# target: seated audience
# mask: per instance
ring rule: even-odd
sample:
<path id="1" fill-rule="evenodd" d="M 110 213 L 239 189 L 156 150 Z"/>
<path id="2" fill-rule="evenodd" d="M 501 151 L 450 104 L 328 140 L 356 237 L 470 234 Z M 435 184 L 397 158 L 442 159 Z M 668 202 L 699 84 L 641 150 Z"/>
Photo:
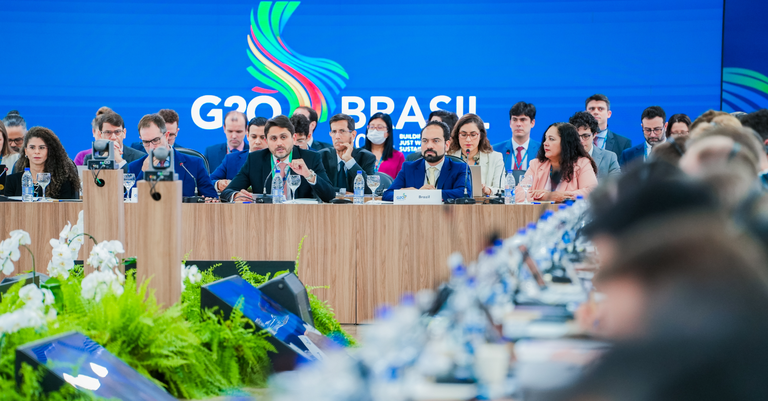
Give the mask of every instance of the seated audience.
<path id="1" fill-rule="evenodd" d="M 316 111 L 310 107 L 304 106 L 300 106 L 294 110 L 294 115 L 299 114 L 303 115 L 308 118 L 310 122 L 309 127 L 309 131 L 307 135 L 307 143 L 309 148 L 315 151 L 319 151 L 323 149 L 330 149 L 334 146 L 330 143 L 322 142 L 316 139 L 314 135 L 314 132 L 317 127 L 318 121 L 318 115 Z"/>
<path id="2" fill-rule="evenodd" d="M 116 166 L 127 172 L 127 165 L 132 162 L 146 155 L 146 153 L 138 151 L 130 147 L 124 147 L 123 143 L 126 133 L 122 117 L 116 113 L 109 112 L 97 117 L 98 131 L 97 133 L 100 139 L 113 141 L 114 145 L 114 154 Z M 92 159 L 92 154 L 89 154 L 84 157 L 84 165 L 87 165 L 88 161 Z"/>
<path id="3" fill-rule="evenodd" d="M 342 188 L 349 192 L 353 191 L 357 171 L 362 171 L 363 178 L 367 181 L 367 176 L 374 173 L 375 163 L 375 156 L 370 152 L 361 148 L 354 149 L 354 139 L 356 135 L 355 122 L 353 118 L 345 114 L 336 114 L 329 120 L 330 132 L 333 143 L 333 149 L 323 149 L 318 152 L 322 157 L 329 181 L 336 191 Z M 370 188 L 365 184 L 365 193 L 370 193 Z"/>
<path id="4" fill-rule="evenodd" d="M 435 121 L 444 122 L 448 126 L 450 131 L 452 132 L 454 126 L 459 118 L 456 113 L 443 110 L 435 110 L 430 113 L 428 117 L 428 122 Z M 406 157 L 405 161 L 414 161 L 422 158 L 421 151 L 411 153 Z"/>
<path id="5" fill-rule="evenodd" d="M 10 148 L 13 153 L 20 153 L 22 145 L 24 141 L 24 137 L 27 131 L 27 127 L 25 119 L 21 116 L 17 110 L 13 110 L 8 112 L 6 116 L 2 120 L 5 125 L 8 137 L 9 145 Z"/>
<path id="6" fill-rule="evenodd" d="M 211 182 L 203 161 L 198 157 L 188 156 L 173 149 L 174 167 L 175 172 L 183 183 L 183 197 L 200 196 L 211 198 L 217 198 L 217 193 Z M 142 117 L 138 125 L 139 135 L 148 154 L 150 151 L 160 147 L 171 149 L 168 144 L 168 134 L 165 127 L 165 122 L 159 114 L 150 114 Z M 128 172 L 135 174 L 137 182 L 143 179 L 143 172 L 147 170 L 150 162 L 148 155 L 144 156 L 128 164 Z"/>
<path id="7" fill-rule="evenodd" d="M 295 145 L 305 150 L 310 149 L 308 140 L 310 121 L 306 116 L 300 113 L 293 113 L 295 114 L 289 118 L 294 127 L 294 141 Z"/>
<path id="8" fill-rule="evenodd" d="M 14 168 L 15 173 L 8 176 L 6 181 L 5 196 L 22 196 L 22 178 L 25 168 L 29 168 L 33 181 L 37 184 L 37 173 L 50 173 L 51 177 L 49 185 L 45 189 L 45 198 L 62 199 L 78 199 L 81 186 L 76 167 L 65 151 L 58 137 L 50 129 L 42 127 L 33 127 L 25 134 L 20 156 Z M 42 189 L 36 184 L 35 195 L 42 196 Z"/>
<path id="9" fill-rule="evenodd" d="M 644 110 L 641 116 L 641 125 L 645 140 L 644 142 L 626 150 L 620 155 L 619 160 L 620 165 L 624 168 L 633 163 L 643 162 L 647 160 L 651 153 L 653 147 L 662 144 L 666 137 L 666 115 L 663 109 L 658 106 L 650 106 Z"/>
<path id="10" fill-rule="evenodd" d="M 530 192 L 533 200 L 539 200 L 559 202 L 576 198 L 579 194 L 585 197 L 598 185 L 596 176 L 597 168 L 594 161 L 584 149 L 580 142 L 576 128 L 572 124 L 560 122 L 550 125 L 544 135 L 536 158 L 532 161 L 524 177 L 531 177 L 532 181 Z M 518 202 L 523 202 L 524 190 L 515 190 Z"/>
<path id="11" fill-rule="evenodd" d="M 295 192 L 295 199 L 316 197 L 326 203 L 335 197 L 335 193 L 329 181 L 319 154 L 311 150 L 304 150 L 294 145 L 293 138 L 295 131 L 288 117 L 280 115 L 267 121 L 264 130 L 266 136 L 268 148 L 249 153 L 245 164 L 223 192 L 221 196 L 222 200 L 233 201 L 252 201 L 254 197 L 253 193 L 264 194 L 271 193 L 272 177 L 276 169 L 280 169 L 280 174 L 284 177 L 288 174 L 301 175 L 301 183 Z M 254 193 L 245 190 L 250 187 Z"/>
<path id="12" fill-rule="evenodd" d="M 404 154 L 394 148 L 393 141 L 393 126 L 390 115 L 385 113 L 377 113 L 372 115 L 369 121 L 366 136 L 365 149 L 373 153 L 376 158 L 374 173 L 380 172 L 388 175 L 393 178 L 397 176 L 405 160 Z"/>
<path id="13" fill-rule="evenodd" d="M 595 94 L 586 99 L 585 104 L 586 111 L 590 113 L 598 121 L 599 130 L 595 137 L 595 146 L 601 149 L 613 152 L 619 159 L 623 151 L 631 147 L 631 140 L 625 137 L 615 133 L 608 128 L 608 121 L 612 115 L 610 100 L 603 94 Z"/>
<path id="14" fill-rule="evenodd" d="M 498 193 L 504 184 L 502 180 L 505 175 L 504 162 L 502 154 L 493 150 L 488 138 L 482 119 L 475 114 L 465 114 L 455 125 L 451 135 L 450 145 L 448 150 L 449 154 L 459 157 L 470 166 L 477 165 L 481 166 L 482 175 L 481 179 L 482 185 L 482 193 L 487 196 Z"/>
<path id="15" fill-rule="evenodd" d="M 464 163 L 454 161 L 446 156 L 450 134 L 448 126 L 444 122 L 431 121 L 421 130 L 421 137 L 422 159 L 410 162 L 405 162 L 393 183 L 384 193 L 382 199 L 386 201 L 393 201 L 394 191 L 399 189 L 412 190 L 420 189 L 425 190 L 431 190 L 438 189 L 442 191 L 442 200 L 461 198 L 467 193 L 471 197 L 471 184 L 467 179 L 466 171 L 467 167 Z"/>
<path id="16" fill-rule="evenodd" d="M 576 113 L 569 119 L 569 123 L 576 127 L 581 143 L 588 154 L 592 157 L 596 164 L 598 169 L 597 176 L 598 180 L 604 179 L 610 176 L 615 176 L 620 174 L 621 170 L 615 153 L 598 148 L 595 144 L 597 140 L 596 134 L 599 129 L 599 125 L 593 115 L 588 112 L 582 111 Z"/>
<path id="17" fill-rule="evenodd" d="M 226 155 L 230 153 L 243 150 L 248 149 L 249 145 L 245 139 L 246 134 L 247 118 L 243 113 L 234 110 L 227 113 L 224 119 L 223 129 L 227 138 L 226 142 L 207 147 L 204 154 L 209 163 L 210 168 L 214 170 L 219 167 Z"/>
<path id="18" fill-rule="evenodd" d="M 531 139 L 531 130 L 535 125 L 536 109 L 534 105 L 526 102 L 518 102 L 510 108 L 509 114 L 510 128 L 512 132 L 512 137 L 508 140 L 493 145 L 493 149 L 503 155 L 504 159 L 504 165 L 506 170 L 527 170 L 532 160 L 536 157 L 536 154 L 541 144 Z"/>
<path id="19" fill-rule="evenodd" d="M 691 124 L 691 120 L 687 115 L 683 114 L 673 114 L 669 119 L 667 123 L 667 138 L 671 140 L 678 137 L 688 137 L 690 129 Z"/>
<path id="20" fill-rule="evenodd" d="M 222 162 L 211 175 L 210 178 L 218 192 L 223 191 L 229 184 L 231 180 L 240 170 L 245 163 L 248 153 L 263 149 L 267 146 L 264 134 L 264 129 L 267 119 L 263 117 L 255 117 L 249 122 L 248 127 L 249 149 L 233 152 L 225 156 Z"/>
<path id="21" fill-rule="evenodd" d="M 0 164 L 5 165 L 8 171 L 0 171 L 0 175 L 7 174 L 12 174 L 14 166 L 16 162 L 19 158 L 19 153 L 12 153 L 10 149 L 7 132 L 4 123 L 0 120 Z"/>
<path id="22" fill-rule="evenodd" d="M 95 140 L 101 139 L 98 126 L 99 122 L 99 117 L 104 114 L 108 112 L 113 112 L 113 110 L 106 106 L 102 106 L 97 110 L 96 115 L 93 119 L 91 123 L 92 129 L 92 135 Z M 88 148 L 77 153 L 74 161 L 77 166 L 81 166 L 84 165 L 85 156 L 92 154 L 92 148 L 90 145 Z"/>
<path id="23" fill-rule="evenodd" d="M 686 146 L 688 139 L 688 135 L 679 135 L 653 148 L 651 156 L 651 159 L 663 161 L 678 167 L 681 158 L 684 154 L 686 150 Z"/>

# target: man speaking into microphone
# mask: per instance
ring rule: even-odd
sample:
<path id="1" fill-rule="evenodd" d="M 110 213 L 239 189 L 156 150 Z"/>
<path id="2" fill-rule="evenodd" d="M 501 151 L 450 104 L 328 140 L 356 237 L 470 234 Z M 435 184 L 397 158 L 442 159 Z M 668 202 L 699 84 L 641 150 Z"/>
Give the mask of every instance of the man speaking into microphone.
<path id="1" fill-rule="evenodd" d="M 282 177 L 289 174 L 302 176 L 301 183 L 295 194 L 295 199 L 319 197 L 323 202 L 327 202 L 335 197 L 335 192 L 328 179 L 319 154 L 310 150 L 304 150 L 294 144 L 293 136 L 295 132 L 294 127 L 289 118 L 283 115 L 279 115 L 267 121 L 264 128 L 267 144 L 267 148 L 250 153 L 244 165 L 221 194 L 221 200 L 226 201 L 253 201 L 254 195 L 245 189 L 251 187 L 253 192 L 265 194 L 271 192 L 272 178 L 278 168 Z"/>

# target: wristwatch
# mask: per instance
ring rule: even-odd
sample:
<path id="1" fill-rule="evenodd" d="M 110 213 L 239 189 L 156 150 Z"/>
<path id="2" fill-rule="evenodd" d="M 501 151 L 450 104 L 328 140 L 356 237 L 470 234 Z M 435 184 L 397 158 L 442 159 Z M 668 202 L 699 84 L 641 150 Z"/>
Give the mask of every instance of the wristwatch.
<path id="1" fill-rule="evenodd" d="M 307 178 L 308 181 L 314 182 L 317 176 L 315 172 L 313 172 L 315 171 L 310 169 L 309 172 L 310 173 L 308 177 Z"/>

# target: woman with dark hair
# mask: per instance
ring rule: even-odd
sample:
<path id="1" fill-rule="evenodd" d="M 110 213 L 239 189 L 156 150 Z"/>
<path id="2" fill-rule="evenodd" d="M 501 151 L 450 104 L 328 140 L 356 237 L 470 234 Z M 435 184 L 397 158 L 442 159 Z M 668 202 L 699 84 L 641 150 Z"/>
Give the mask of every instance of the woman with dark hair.
<path id="1" fill-rule="evenodd" d="M 578 195 L 587 196 L 597 185 L 596 173 L 597 169 L 596 164 L 583 147 L 579 139 L 578 132 L 574 126 L 568 123 L 561 122 L 550 125 L 545 133 L 537 155 L 536 159 L 531 161 L 525 177 L 531 177 L 531 195 L 533 200 L 540 200 L 560 202 L 570 199 L 575 199 Z M 515 197 L 522 201 L 523 190 L 518 190 Z"/>
<path id="2" fill-rule="evenodd" d="M 389 114 L 379 112 L 371 116 L 367 129 L 366 136 L 365 149 L 373 153 L 376 157 L 375 170 L 373 171 L 384 173 L 393 178 L 397 176 L 405 160 L 403 153 L 394 149 L 393 142 L 393 126 L 391 118 Z"/>
<path id="3" fill-rule="evenodd" d="M 685 114 L 673 114 L 669 119 L 667 125 L 667 139 L 673 139 L 679 137 L 688 137 L 691 125 L 691 121 L 689 117 Z"/>
<path id="4" fill-rule="evenodd" d="M 454 126 L 451 135 L 451 141 L 448 154 L 454 156 L 459 157 L 467 164 L 481 166 L 482 175 L 481 179 L 482 185 L 482 193 L 487 196 L 498 192 L 503 185 L 502 181 L 504 174 L 504 161 L 501 153 L 494 151 L 487 137 L 487 133 L 483 121 L 478 115 L 469 113 L 461 117 Z"/>
<path id="5" fill-rule="evenodd" d="M 59 139 L 54 132 L 47 128 L 38 126 L 30 129 L 25 136 L 19 159 L 15 166 L 16 173 L 9 175 L 6 183 L 5 196 L 22 196 L 22 178 L 25 168 L 29 168 L 34 182 L 37 183 L 37 173 L 51 173 L 51 179 L 46 191 L 46 197 L 57 199 L 79 199 L 80 182 L 75 164 L 67 155 Z M 39 191 L 36 195 L 41 195 L 43 191 Z"/>
<path id="6" fill-rule="evenodd" d="M 19 154 L 12 152 L 9 144 L 7 130 L 3 122 L 0 119 L 0 164 L 5 165 L 7 169 L 7 173 L 9 174 L 13 172 L 14 165 L 19 158 Z M 0 171 L 0 176 L 5 172 Z"/>

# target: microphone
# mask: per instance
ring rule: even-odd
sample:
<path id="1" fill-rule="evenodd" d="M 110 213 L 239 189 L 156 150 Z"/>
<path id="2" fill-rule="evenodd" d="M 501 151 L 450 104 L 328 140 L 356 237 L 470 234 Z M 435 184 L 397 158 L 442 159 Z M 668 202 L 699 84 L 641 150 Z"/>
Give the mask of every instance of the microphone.
<path id="1" fill-rule="evenodd" d="M 505 160 L 508 159 L 510 159 L 511 162 L 510 151 L 508 148 L 506 151 L 506 156 Z M 505 165 L 505 170 L 506 168 L 506 163 Z M 510 166 L 511 168 L 509 169 L 512 169 L 512 166 Z"/>
<path id="2" fill-rule="evenodd" d="M 465 180 L 464 197 L 456 200 L 454 204 L 474 204 L 477 202 L 468 195 L 468 181 L 470 177 L 469 166 L 468 162 L 469 160 L 470 149 L 467 149 L 466 152 L 467 157 L 467 161 L 465 167 Z"/>
<path id="3" fill-rule="evenodd" d="M 498 190 L 496 194 L 496 198 L 491 198 L 490 201 L 491 204 L 505 204 L 504 191 L 504 190 L 502 182 L 505 174 L 501 174 L 500 177 Z"/>
<path id="4" fill-rule="evenodd" d="M 195 186 L 194 195 L 197 196 L 199 195 L 198 190 L 197 180 L 196 179 L 186 167 L 185 167 L 183 162 L 181 162 L 180 165 L 188 174 L 190 176 L 191 176 L 194 182 Z"/>
<path id="5" fill-rule="evenodd" d="M 274 175 L 275 171 L 273 168 L 270 173 L 266 178 L 264 181 L 263 188 L 263 194 L 265 197 L 267 193 L 267 189 L 266 185 L 268 179 Z"/>

